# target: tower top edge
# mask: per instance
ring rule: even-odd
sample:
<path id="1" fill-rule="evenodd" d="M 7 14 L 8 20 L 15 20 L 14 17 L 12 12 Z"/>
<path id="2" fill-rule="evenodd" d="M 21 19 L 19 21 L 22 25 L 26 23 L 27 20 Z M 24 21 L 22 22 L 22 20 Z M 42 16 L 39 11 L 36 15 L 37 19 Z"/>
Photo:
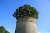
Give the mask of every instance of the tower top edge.
<path id="1" fill-rule="evenodd" d="M 17 22 L 28 21 L 32 22 L 36 22 L 36 19 L 32 17 L 28 16 L 23 16 L 25 17 L 21 17 L 17 19 Z"/>

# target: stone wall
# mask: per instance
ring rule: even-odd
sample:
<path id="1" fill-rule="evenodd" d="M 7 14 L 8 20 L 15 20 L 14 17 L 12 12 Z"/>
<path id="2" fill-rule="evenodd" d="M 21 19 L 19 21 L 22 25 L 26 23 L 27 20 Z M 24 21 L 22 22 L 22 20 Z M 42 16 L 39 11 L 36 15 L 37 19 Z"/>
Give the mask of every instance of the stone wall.
<path id="1" fill-rule="evenodd" d="M 16 33 L 37 33 L 37 30 L 36 19 L 32 17 L 27 16 L 17 19 L 16 29 Z"/>

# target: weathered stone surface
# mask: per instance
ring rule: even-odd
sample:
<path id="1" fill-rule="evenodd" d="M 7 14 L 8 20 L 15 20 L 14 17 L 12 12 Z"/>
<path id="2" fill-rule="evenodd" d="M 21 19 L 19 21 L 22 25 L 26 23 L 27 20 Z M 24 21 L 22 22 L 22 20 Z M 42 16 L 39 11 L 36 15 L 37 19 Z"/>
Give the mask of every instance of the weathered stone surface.
<path id="1" fill-rule="evenodd" d="M 17 18 L 18 22 L 17 20 L 18 23 L 16 25 L 16 33 L 37 33 L 37 30 L 36 19 L 32 17 L 26 16 L 18 19 Z"/>

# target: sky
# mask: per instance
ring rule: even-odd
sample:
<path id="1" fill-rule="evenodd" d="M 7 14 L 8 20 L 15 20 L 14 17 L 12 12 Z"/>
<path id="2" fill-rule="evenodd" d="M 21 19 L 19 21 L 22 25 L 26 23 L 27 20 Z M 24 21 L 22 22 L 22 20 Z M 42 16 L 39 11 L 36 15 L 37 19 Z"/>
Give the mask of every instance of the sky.
<path id="1" fill-rule="evenodd" d="M 39 19 L 36 19 L 37 23 L 36 21 L 37 25 L 37 29 L 38 33 L 50 33 L 50 0 L 0 0 L 0 26 L 4 26 L 6 30 L 7 30 L 11 33 L 14 33 L 15 32 L 16 24 L 17 21 L 16 18 L 15 18 L 12 16 L 13 14 L 16 10 L 16 9 L 26 4 L 30 5 L 31 7 L 35 7 L 39 13 L 38 17 L 39 15 Z"/>

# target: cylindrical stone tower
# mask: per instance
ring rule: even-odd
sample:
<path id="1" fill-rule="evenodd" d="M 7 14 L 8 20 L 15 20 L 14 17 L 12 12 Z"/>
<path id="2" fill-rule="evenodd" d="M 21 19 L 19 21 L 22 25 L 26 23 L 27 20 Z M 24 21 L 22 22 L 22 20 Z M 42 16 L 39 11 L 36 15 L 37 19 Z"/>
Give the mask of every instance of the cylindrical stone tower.
<path id="1" fill-rule="evenodd" d="M 17 21 L 15 33 L 37 33 L 37 30 L 36 19 L 32 17 L 26 16 L 24 17 L 18 18 Z"/>

